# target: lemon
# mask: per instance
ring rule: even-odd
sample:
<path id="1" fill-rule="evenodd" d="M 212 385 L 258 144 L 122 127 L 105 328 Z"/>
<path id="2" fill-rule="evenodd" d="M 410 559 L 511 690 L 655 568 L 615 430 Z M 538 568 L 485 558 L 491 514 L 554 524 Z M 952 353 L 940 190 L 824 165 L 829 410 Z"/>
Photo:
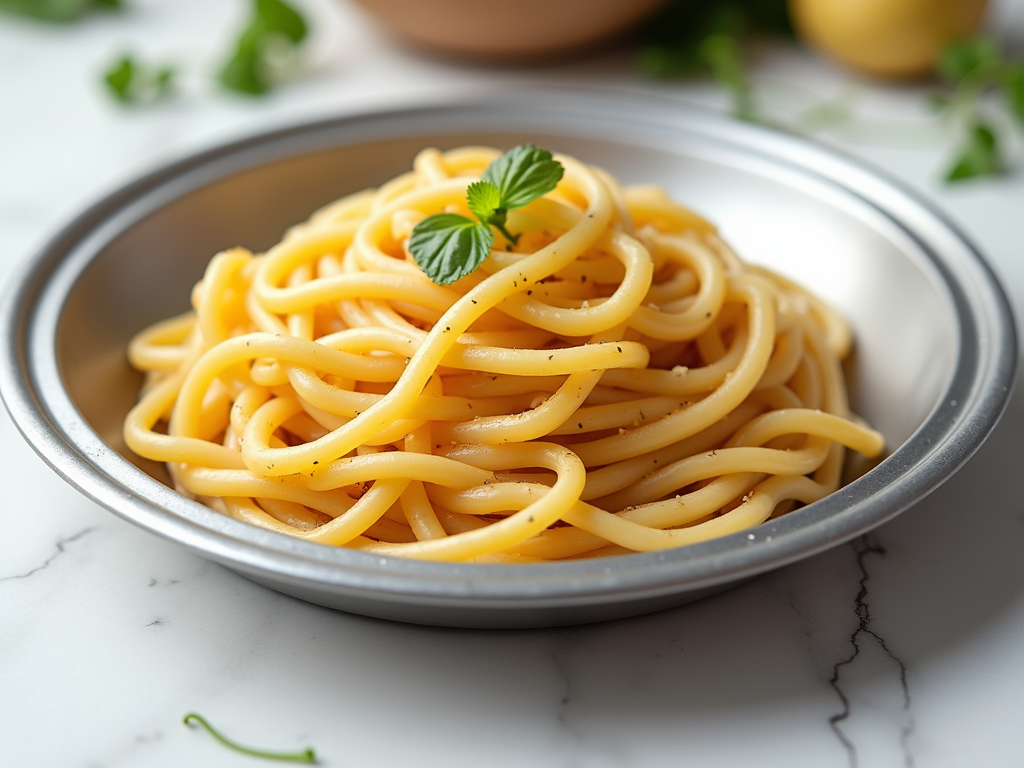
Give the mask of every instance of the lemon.
<path id="1" fill-rule="evenodd" d="M 971 36 L 977 29 L 985 10 L 986 0 L 789 0 L 790 14 L 798 34 L 812 46 L 846 66 L 870 75 L 893 78 L 911 78 L 931 73 L 941 50 L 951 41 Z"/>

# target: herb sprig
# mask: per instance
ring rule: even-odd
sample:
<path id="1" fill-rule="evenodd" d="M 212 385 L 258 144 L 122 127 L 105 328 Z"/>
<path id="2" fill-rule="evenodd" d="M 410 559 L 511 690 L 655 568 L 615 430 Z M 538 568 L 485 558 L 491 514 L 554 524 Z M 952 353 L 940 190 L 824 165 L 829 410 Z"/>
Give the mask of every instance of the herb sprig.
<path id="1" fill-rule="evenodd" d="M 205 729 L 217 740 L 230 749 L 245 754 L 262 758 L 301 763 L 316 763 L 316 756 L 314 750 L 308 747 L 303 750 L 292 752 L 286 752 L 270 751 L 243 746 L 223 735 L 217 730 L 202 716 L 194 712 L 190 712 L 184 716 L 183 723 L 187 726 L 197 723 Z"/>
<path id="2" fill-rule="evenodd" d="M 760 33 L 793 36 L 785 0 L 677 0 L 670 3 L 645 26 L 641 33 L 643 43 L 636 58 L 635 65 L 639 72 L 648 77 L 662 79 L 690 77 L 710 73 L 719 85 L 731 95 L 733 116 L 751 122 L 760 122 L 744 59 L 742 43 L 747 36 Z"/>
<path id="3" fill-rule="evenodd" d="M 548 150 L 529 145 L 520 145 L 505 153 L 490 164 L 480 180 L 467 187 L 467 204 L 476 220 L 455 213 L 442 213 L 429 216 L 414 227 L 409 242 L 409 249 L 415 261 L 430 279 L 439 285 L 447 285 L 474 271 L 488 256 L 495 240 L 493 226 L 512 244 L 517 244 L 519 236 L 506 230 L 507 212 L 523 207 L 554 189 L 564 173 L 564 169 Z"/>
<path id="4" fill-rule="evenodd" d="M 117 10 L 121 8 L 120 0 L 0 0 L 0 11 L 29 16 L 46 21 L 62 23 L 74 21 L 85 14 L 97 9 L 104 10 Z"/>
<path id="5" fill-rule="evenodd" d="M 981 99 L 985 93 L 993 90 L 997 92 L 1005 109 L 1024 127 L 1024 60 L 1013 61 L 1005 57 L 996 42 L 989 38 L 982 37 L 953 43 L 945 48 L 938 62 L 938 74 L 953 90 L 951 95 L 933 94 L 932 105 L 952 118 L 962 132 L 963 138 L 945 175 L 947 182 L 1000 174 L 1005 170 L 1005 162 L 1001 152 L 999 133 L 992 119 L 981 110 Z"/>
<path id="6" fill-rule="evenodd" d="M 296 9 L 282 0 L 254 0 L 250 19 L 237 40 L 233 55 L 225 64 L 219 74 L 219 82 L 227 89 L 250 95 L 262 95 L 271 89 L 291 63 L 297 47 L 307 36 L 308 30 L 306 22 Z"/>
<path id="7" fill-rule="evenodd" d="M 251 0 L 251 13 L 233 45 L 231 55 L 217 72 L 217 81 L 225 89 L 251 96 L 263 95 L 285 79 L 296 66 L 300 46 L 308 34 L 308 26 L 303 16 L 285 0 Z M 103 81 L 111 95 L 122 104 L 135 105 L 163 99 L 174 92 L 175 73 L 174 68 L 149 66 L 131 56 L 123 55 L 112 62 L 103 73 Z M 91 0 L 94 4 L 119 6 L 120 0 Z M 30 0 L 0 0 L 0 9 L 5 3 L 26 2 Z M 77 0 L 80 6 L 85 0 Z"/>
<path id="8" fill-rule="evenodd" d="M 116 99 L 124 104 L 156 101 L 167 97 L 174 91 L 174 68 L 170 66 L 152 66 L 141 63 L 132 55 L 126 54 L 111 64 L 104 76 L 104 81 Z"/>

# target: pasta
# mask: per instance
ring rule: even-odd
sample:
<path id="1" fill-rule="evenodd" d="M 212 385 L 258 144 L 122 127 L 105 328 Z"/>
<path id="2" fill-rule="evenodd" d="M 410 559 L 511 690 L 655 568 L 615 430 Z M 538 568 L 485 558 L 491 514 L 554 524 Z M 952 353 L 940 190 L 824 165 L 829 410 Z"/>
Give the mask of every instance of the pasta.
<path id="1" fill-rule="evenodd" d="M 193 311 L 146 328 L 129 343 L 129 362 L 147 375 L 139 401 L 124 421 L 124 439 L 134 453 L 167 464 L 176 489 L 231 517 L 309 541 L 393 556 L 449 561 L 534 562 L 662 550 L 743 530 L 833 492 L 840 484 L 845 447 L 877 457 L 884 439 L 850 414 L 840 362 L 852 345 L 847 325 L 818 299 L 766 269 L 744 264 L 705 221 L 651 186 L 620 187 L 608 174 L 563 155 L 564 176 L 554 191 L 509 214 L 508 229 L 522 234 L 514 244 L 500 234 L 482 267 L 446 287 L 431 282 L 408 255 L 407 242 L 414 224 L 439 211 L 466 213 L 466 188 L 500 154 L 491 148 L 467 147 L 446 152 L 423 150 L 410 171 L 374 190 L 351 195 L 318 211 L 262 255 L 238 247 L 215 255 L 192 294 Z"/>

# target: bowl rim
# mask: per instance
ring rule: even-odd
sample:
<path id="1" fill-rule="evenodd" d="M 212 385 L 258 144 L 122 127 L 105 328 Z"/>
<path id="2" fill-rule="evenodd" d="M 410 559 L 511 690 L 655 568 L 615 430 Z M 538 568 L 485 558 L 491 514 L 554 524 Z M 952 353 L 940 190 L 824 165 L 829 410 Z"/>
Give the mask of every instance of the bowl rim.
<path id="1" fill-rule="evenodd" d="M 502 93 L 500 98 L 477 95 L 434 104 L 369 111 L 297 124 L 228 142 L 168 163 L 101 199 L 68 224 L 14 273 L 0 307 L 0 393 L 13 420 L 31 446 L 66 481 L 115 514 L 205 556 L 252 575 L 394 603 L 423 603 L 476 610 L 613 603 L 710 588 L 746 578 L 825 550 L 882 524 L 931 492 L 969 459 L 994 427 L 1009 400 L 1017 364 L 1016 329 L 1010 305 L 991 267 L 947 217 L 904 185 L 837 152 L 797 138 L 692 109 L 648 95 L 532 88 Z M 566 130 L 571 135 L 606 139 L 615 127 L 625 131 L 639 129 L 697 138 L 757 157 L 829 185 L 869 205 L 916 242 L 942 279 L 959 321 L 959 350 L 949 386 L 921 426 L 874 470 L 826 498 L 755 528 L 682 548 L 610 558 L 524 566 L 438 563 L 380 556 L 301 541 L 235 521 L 179 495 L 128 462 L 102 440 L 78 412 L 60 382 L 54 342 L 60 310 L 76 275 L 128 223 L 189 191 L 258 165 L 343 144 L 440 132 L 481 133 Z"/>

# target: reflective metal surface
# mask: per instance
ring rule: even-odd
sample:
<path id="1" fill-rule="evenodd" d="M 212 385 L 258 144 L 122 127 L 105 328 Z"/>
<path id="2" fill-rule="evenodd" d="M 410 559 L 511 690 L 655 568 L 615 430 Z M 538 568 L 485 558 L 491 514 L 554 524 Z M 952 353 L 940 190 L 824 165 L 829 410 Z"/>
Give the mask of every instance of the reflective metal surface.
<path id="1" fill-rule="evenodd" d="M 897 186 L 832 153 L 788 137 L 638 97 L 531 92 L 469 102 L 344 118 L 288 129 L 218 148 L 159 170 L 98 204 L 66 228 L 18 275 L 4 301 L 0 390 L 17 425 L 36 450 L 65 479 L 114 513 L 278 590 L 331 607 L 398 620 L 462 626 L 533 626 L 575 623 L 632 615 L 691 600 L 838 544 L 881 524 L 933 490 L 971 456 L 994 425 L 1007 402 L 1017 357 L 1012 318 L 1004 295 L 983 260 L 941 216 Z M 136 331 L 153 321 L 187 309 L 190 289 L 215 251 L 238 244 L 261 250 L 277 240 L 285 228 L 337 196 L 376 185 L 407 169 L 420 147 L 482 143 L 505 147 L 528 141 L 603 166 L 625 183 L 656 183 L 715 222 L 743 257 L 786 273 L 836 305 L 852 322 L 859 346 L 849 367 L 856 410 L 885 434 L 891 455 L 873 470 L 828 498 L 747 532 L 673 551 L 550 565 L 478 566 L 403 561 L 298 541 L 239 523 L 179 496 L 160 482 L 164 469 L 129 455 L 120 437 L 121 421 L 135 400 L 140 378 L 125 363 L 125 344 Z"/>

